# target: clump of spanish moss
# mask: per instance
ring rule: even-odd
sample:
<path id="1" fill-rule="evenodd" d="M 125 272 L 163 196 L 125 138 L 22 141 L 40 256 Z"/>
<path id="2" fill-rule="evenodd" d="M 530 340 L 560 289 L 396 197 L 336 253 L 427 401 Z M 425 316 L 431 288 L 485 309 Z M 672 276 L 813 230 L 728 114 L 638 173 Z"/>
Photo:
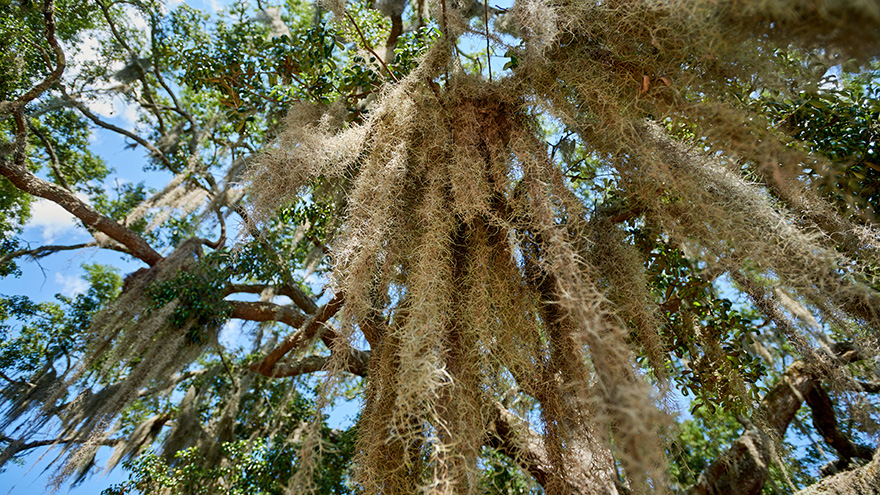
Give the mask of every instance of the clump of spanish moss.
<path id="1" fill-rule="evenodd" d="M 586 207 L 545 150 L 533 110 L 546 110 L 577 133 L 584 148 L 612 166 L 630 212 L 712 269 L 730 276 L 799 350 L 821 362 L 825 355 L 810 334 L 816 324 L 831 325 L 874 350 L 880 319 L 880 298 L 858 271 L 878 261 L 877 230 L 844 218 L 791 172 L 800 164 L 821 165 L 824 159 L 806 153 L 739 103 L 745 87 L 781 88 L 783 77 L 768 55 L 778 49 L 805 51 L 822 45 L 830 56 L 876 56 L 880 11 L 870 2 L 757 1 L 726 3 L 709 0 L 563 2 L 519 1 L 512 11 L 524 40 L 513 75 L 496 82 L 464 74 L 452 60 L 450 40 L 440 40 L 411 75 L 383 93 L 365 121 L 345 126 L 337 113 L 295 110 L 275 146 L 251 169 L 252 196 L 263 217 L 271 215 L 278 197 L 300 195 L 315 176 L 346 183 L 345 221 L 334 248 L 334 287 L 345 296 L 343 339 L 362 332 L 372 347 L 370 378 L 359 428 L 356 480 L 366 493 L 475 493 L 480 448 L 492 434 L 493 407 L 512 383 L 539 403 L 542 441 L 555 476 L 544 486 L 548 493 L 566 493 L 563 476 L 590 467 L 597 491 L 614 492 L 615 459 L 624 466 L 628 486 L 636 492 L 663 491 L 665 462 L 658 432 L 667 421 L 634 362 L 634 351 L 643 353 L 659 377 L 665 363 L 658 333 L 661 323 L 639 253 L 633 250 L 616 221 Z M 720 355 L 719 343 L 694 320 L 694 336 L 733 389 L 745 396 L 745 385 Z M 469 31 L 452 9 L 433 9 L 448 38 Z M 686 129 L 690 142 L 675 138 L 678 129 Z M 759 185 L 744 178 L 743 172 L 766 181 Z M 345 6 L 335 1 L 333 10 L 341 18 Z M 827 375 L 840 372 L 825 358 Z M 431 82 L 446 73 L 442 90 Z M 820 319 L 805 318 L 799 307 Z"/>
<path id="2" fill-rule="evenodd" d="M 59 416 L 61 427 L 57 437 L 62 443 L 61 447 L 68 455 L 57 472 L 56 484 L 77 473 L 81 476 L 92 462 L 97 449 L 108 442 L 122 411 L 136 401 L 144 391 L 154 390 L 171 392 L 173 376 L 168 370 L 183 370 L 201 354 L 211 337 L 199 343 L 192 340 L 193 328 L 199 324 L 195 318 L 182 324 L 173 318 L 180 302 L 175 300 L 158 307 L 149 296 L 151 286 L 174 278 L 183 270 L 190 269 L 198 263 L 201 253 L 200 240 L 190 240 L 183 243 L 171 254 L 150 269 L 142 269 L 128 276 L 118 299 L 94 315 L 85 357 L 68 375 L 56 377 L 42 394 L 43 417 Z M 119 445 L 113 462 L 130 455 L 152 440 L 158 432 L 147 423 L 157 422 L 160 418 L 153 418 L 131 434 L 127 445 Z M 85 379 L 98 387 L 76 388 Z M 44 425 L 43 421 L 28 427 L 35 429 Z M 215 328 L 206 331 L 217 333 Z"/>

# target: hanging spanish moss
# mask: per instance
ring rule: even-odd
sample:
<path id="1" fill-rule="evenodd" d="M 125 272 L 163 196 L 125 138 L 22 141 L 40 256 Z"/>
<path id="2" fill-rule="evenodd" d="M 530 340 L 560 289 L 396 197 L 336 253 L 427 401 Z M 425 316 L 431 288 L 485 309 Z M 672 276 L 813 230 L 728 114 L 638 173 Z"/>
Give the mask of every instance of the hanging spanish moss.
<path id="1" fill-rule="evenodd" d="M 870 57 L 877 53 L 880 10 L 874 2 L 786 2 L 645 1 L 559 2 L 518 1 L 512 12 L 525 43 L 515 49 L 520 61 L 509 77 L 494 81 L 462 73 L 450 41 L 471 29 L 451 3 L 435 2 L 434 15 L 445 34 L 413 73 L 383 93 L 363 123 L 345 124 L 337 109 L 295 108 L 276 144 L 250 171 L 257 214 L 271 216 L 279 196 L 297 197 L 314 177 L 334 178 L 347 187 L 344 224 L 333 249 L 335 291 L 345 296 L 344 339 L 364 334 L 372 349 L 368 389 L 359 426 L 356 480 L 366 493 L 476 493 L 479 451 L 489 437 L 494 405 L 513 383 L 539 404 L 538 428 L 554 472 L 593 476 L 597 493 L 617 492 L 608 482 L 622 465 L 630 490 L 659 493 L 666 484 L 660 432 L 667 422 L 658 397 L 634 363 L 635 353 L 645 355 L 656 377 L 663 378 L 664 360 L 657 315 L 641 257 L 608 212 L 590 210 L 550 158 L 535 113 L 547 112 L 577 132 L 582 146 L 609 165 L 625 195 L 622 200 L 629 212 L 710 269 L 727 274 L 805 355 L 819 362 L 825 355 L 811 332 L 816 325 L 831 325 L 876 353 L 880 298 L 860 270 L 878 260 L 878 231 L 841 215 L 796 175 L 799 167 L 822 169 L 823 159 L 810 154 L 748 110 L 737 97 L 745 87 L 779 87 L 785 77 L 769 56 L 777 49 L 829 48 L 823 56 Z M 690 331 L 705 355 L 702 365 L 718 370 L 730 392 L 745 396 L 745 383 L 725 359 L 716 339 L 693 317 Z M 544 484 L 548 493 L 567 493 L 565 485 Z M 346 7 L 337 1 L 332 8 L 341 19 Z M 829 377 L 842 372 L 826 362 Z"/>
<path id="2" fill-rule="evenodd" d="M 114 433 L 119 415 L 146 391 L 153 390 L 172 392 L 174 375 L 168 370 L 183 370 L 204 352 L 205 346 L 216 337 L 217 328 L 207 328 L 195 317 L 181 321 L 178 299 L 158 305 L 150 288 L 173 279 L 185 270 L 196 265 L 202 253 L 199 240 L 190 240 L 183 243 L 171 254 L 154 267 L 133 273 L 127 278 L 121 294 L 112 304 L 96 314 L 91 323 L 91 331 L 85 358 L 66 375 L 54 377 L 51 383 L 41 386 L 43 418 L 56 414 L 62 421 L 58 437 L 66 442 L 60 447 L 66 458 L 58 470 L 55 482 L 57 486 L 71 476 L 84 474 L 93 461 L 96 452 Z M 159 418 L 149 419 L 129 436 L 128 442 L 118 446 L 110 465 L 138 451 L 140 447 L 154 440 L 159 430 L 152 428 Z M 36 430 L 44 426 L 45 420 L 19 426 Z M 77 388 L 76 383 L 90 384 L 85 388 Z"/>

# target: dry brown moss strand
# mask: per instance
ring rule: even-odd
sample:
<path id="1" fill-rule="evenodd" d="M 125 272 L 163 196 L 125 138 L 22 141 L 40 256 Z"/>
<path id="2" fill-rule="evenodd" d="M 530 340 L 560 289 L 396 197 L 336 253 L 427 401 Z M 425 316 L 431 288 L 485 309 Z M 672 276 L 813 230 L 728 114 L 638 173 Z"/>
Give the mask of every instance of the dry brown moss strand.
<path id="1" fill-rule="evenodd" d="M 654 406 L 647 386 L 635 376 L 630 353 L 622 330 L 614 325 L 614 318 L 605 313 L 610 304 L 586 276 L 595 269 L 584 269 L 584 260 L 579 258 L 565 232 L 558 224 L 554 212 L 554 203 L 549 195 L 552 185 L 540 182 L 536 177 L 553 177 L 552 171 L 546 170 L 545 159 L 538 157 L 526 168 L 524 180 L 530 181 L 529 193 L 534 203 L 534 229 L 542 234 L 544 255 L 543 268 L 554 282 L 552 304 L 558 304 L 576 331 L 572 336 L 576 345 L 588 347 L 599 389 L 596 396 L 602 421 L 613 430 L 614 442 L 634 489 L 640 492 L 649 492 L 652 486 L 662 490 L 665 485 L 663 447 L 659 445 L 657 432 L 652 429 L 663 423 L 662 416 Z M 572 387 L 586 387 L 586 378 L 564 377 L 572 381 Z M 576 350 L 573 356 L 582 356 Z"/>

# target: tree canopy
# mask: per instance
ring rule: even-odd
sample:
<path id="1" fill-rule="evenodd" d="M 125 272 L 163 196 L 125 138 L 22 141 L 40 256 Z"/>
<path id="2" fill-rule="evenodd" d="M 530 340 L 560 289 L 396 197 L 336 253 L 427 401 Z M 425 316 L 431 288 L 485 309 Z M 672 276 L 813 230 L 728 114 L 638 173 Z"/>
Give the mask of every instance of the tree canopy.
<path id="1" fill-rule="evenodd" d="M 121 464 L 131 478 L 104 493 L 344 493 L 382 494 L 879 493 L 878 394 L 880 387 L 880 150 L 880 4 L 872 0 L 519 0 L 504 6 L 469 0 L 238 1 L 213 14 L 151 0 L 0 0 L 0 227 L 2 420 L 0 467 L 39 449 L 54 449 L 55 485 L 85 480 L 103 457 L 108 470 Z M 24 263 L 88 251 L 83 292 L 42 302 L 14 292 Z M 38 200 L 54 203 L 75 217 L 89 242 L 33 246 L 21 238 Z M 94 135 L 118 135 L 144 156 L 144 181 L 131 182 L 125 166 L 95 152 Z M 125 125 L 98 110 L 111 100 L 136 118 Z M 140 265 L 125 274 L 102 254 L 111 250 Z M 332 410 L 357 406 L 351 426 L 328 420 Z"/>

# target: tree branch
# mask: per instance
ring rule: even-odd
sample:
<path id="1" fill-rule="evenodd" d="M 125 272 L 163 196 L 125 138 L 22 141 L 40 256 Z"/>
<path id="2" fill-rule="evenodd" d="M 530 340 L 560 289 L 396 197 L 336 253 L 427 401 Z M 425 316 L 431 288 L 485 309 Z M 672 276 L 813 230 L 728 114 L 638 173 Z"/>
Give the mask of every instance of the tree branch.
<path id="1" fill-rule="evenodd" d="M 610 458 L 608 467 L 598 463 L 595 455 L 590 450 L 571 446 L 577 451 L 574 456 L 581 458 L 577 469 L 563 472 L 553 467 L 540 434 L 530 429 L 527 424 L 511 413 L 499 402 L 492 403 L 491 418 L 494 434 L 488 438 L 487 445 L 497 450 L 518 464 L 536 480 L 549 493 L 553 492 L 547 488 L 553 487 L 559 492 L 573 495 L 590 494 L 615 495 L 621 493 L 610 471 Z"/>
<path id="2" fill-rule="evenodd" d="M 328 364 L 331 360 L 333 356 L 308 356 L 293 362 L 280 362 L 275 365 L 266 376 L 273 378 L 298 376 L 325 370 Z M 344 360 L 345 365 L 343 370 L 360 377 L 367 377 L 369 366 L 370 352 L 353 349 L 349 349 L 349 356 Z"/>
<path id="3" fill-rule="evenodd" d="M 157 252 L 138 234 L 115 221 L 103 215 L 77 197 L 71 192 L 62 187 L 37 177 L 29 171 L 23 164 L 12 163 L 0 158 L 0 173 L 8 179 L 19 189 L 30 194 L 52 201 L 62 207 L 80 220 L 87 226 L 105 234 L 127 248 L 130 254 L 152 266 L 164 258 Z"/>
<path id="4" fill-rule="evenodd" d="M 64 53 L 57 41 L 55 37 L 54 0 L 47 0 L 44 5 L 43 14 L 46 25 L 45 36 L 48 43 L 54 51 L 56 58 L 56 66 L 48 76 L 42 81 L 33 87 L 20 97 L 12 101 L 6 101 L 0 102 L 0 120 L 12 114 L 20 114 L 26 104 L 35 99 L 47 90 L 54 84 L 59 81 L 66 67 L 66 61 Z"/>
<path id="5" fill-rule="evenodd" d="M 232 312 L 231 317 L 245 320 L 262 322 L 269 321 L 276 321 L 281 322 L 293 327 L 299 327 L 307 319 L 304 315 L 291 309 L 290 307 L 266 302 L 254 302 L 228 301 L 232 306 Z"/>
<path id="6" fill-rule="evenodd" d="M 853 458 L 871 459 L 875 450 L 855 444 L 840 431 L 831 399 L 822 386 L 817 383 L 806 396 L 806 403 L 810 408 L 814 426 L 826 442 L 837 451 L 840 460 L 834 464 L 834 469 L 845 470 Z"/>
<path id="7" fill-rule="evenodd" d="M 795 495 L 880 495 L 880 449 L 876 450 L 872 462 L 860 468 L 844 472 L 823 480 L 819 483 L 810 486 L 796 493 Z"/>
<path id="8" fill-rule="evenodd" d="M 398 78 L 394 74 L 386 64 L 386 63 L 373 49 L 367 40 L 364 34 L 352 16 L 348 12 L 344 12 L 347 18 L 355 29 L 361 39 L 364 46 L 377 60 L 389 75 L 393 79 L 395 83 L 399 82 Z"/>
<path id="9" fill-rule="evenodd" d="M 68 190 L 72 191 L 71 187 L 61 172 L 59 159 L 51 143 L 46 136 L 41 133 L 35 126 L 30 126 L 30 129 L 38 138 L 43 143 L 50 158 L 50 164 L 53 171 L 58 179 L 59 185 Z"/>
<path id="10" fill-rule="evenodd" d="M 817 369 L 797 360 L 787 370 L 780 383 L 768 392 L 759 404 L 752 421 L 741 419 L 747 428 L 732 446 L 701 473 L 696 483 L 689 491 L 689 495 L 710 495 L 732 493 L 743 495 L 758 495 L 769 477 L 769 468 L 777 456 L 775 452 L 775 439 L 782 438 L 798 410 L 817 388 L 821 390 Z M 814 411 L 814 423 L 823 435 L 833 435 L 832 430 L 836 430 L 836 420 L 830 421 L 825 410 L 820 410 L 818 422 Z M 860 359 L 850 344 L 832 346 L 840 364 Z M 830 407 L 830 399 L 823 404 L 822 392 L 812 399 L 818 408 Z M 832 438 L 834 448 L 840 446 L 845 452 L 852 453 L 840 438 Z M 859 454 L 852 457 L 862 457 L 861 447 L 850 445 Z"/>
<path id="11" fill-rule="evenodd" d="M 81 102 L 70 96 L 62 87 L 62 98 L 80 111 L 86 117 L 98 126 L 125 136 L 131 139 L 148 150 L 167 166 L 169 170 L 178 173 L 179 171 L 175 169 L 169 158 L 160 150 L 153 145 L 136 134 L 104 121 L 93 113 Z"/>
<path id="12" fill-rule="evenodd" d="M 2 466 L 21 452 L 35 448 L 74 443 L 82 443 L 88 440 L 88 436 L 82 437 L 77 436 L 57 439 L 40 440 L 31 442 L 26 442 L 20 439 L 14 439 L 4 436 L 0 436 L 0 442 L 8 442 L 7 446 L 0 454 L 0 466 Z M 126 440 L 123 438 L 109 438 L 100 440 L 95 443 L 101 446 L 114 446 Z"/>
<path id="13" fill-rule="evenodd" d="M 1 265 L 21 256 L 28 256 L 34 259 L 39 259 L 54 253 L 64 251 L 74 250 L 92 247 L 98 247 L 98 242 L 90 242 L 73 245 L 53 245 L 43 246 L 33 249 L 24 249 L 15 251 L 0 257 L 0 265 Z"/>
<path id="14" fill-rule="evenodd" d="M 260 294 L 265 289 L 272 287 L 277 295 L 289 297 L 304 313 L 311 315 L 318 311 L 318 307 L 310 297 L 300 288 L 291 284 L 284 284 L 276 286 L 271 286 L 263 284 L 227 284 L 227 294 L 238 293 Z"/>
<path id="15" fill-rule="evenodd" d="M 343 295 L 341 293 L 336 296 L 313 315 L 300 330 L 290 335 L 280 344 L 274 349 L 259 363 L 252 365 L 251 370 L 269 377 L 275 365 L 281 358 L 302 343 L 310 341 L 323 328 L 325 323 L 337 313 L 343 305 L 344 301 Z"/>

